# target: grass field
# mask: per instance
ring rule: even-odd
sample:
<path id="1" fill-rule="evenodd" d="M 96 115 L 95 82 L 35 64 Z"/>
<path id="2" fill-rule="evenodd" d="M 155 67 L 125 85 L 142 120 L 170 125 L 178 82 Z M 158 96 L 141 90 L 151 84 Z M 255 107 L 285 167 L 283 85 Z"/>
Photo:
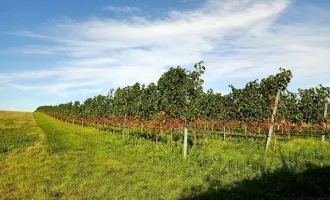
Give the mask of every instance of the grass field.
<path id="1" fill-rule="evenodd" d="M 283 198 L 316 199 L 320 197 L 330 197 L 330 143 L 311 139 L 297 139 L 287 142 L 273 142 L 269 151 L 264 155 L 264 145 L 253 140 L 246 140 L 242 142 L 226 142 L 214 140 L 203 140 L 200 145 L 189 148 L 189 154 L 186 159 L 182 158 L 182 145 L 180 140 L 176 144 L 157 143 L 143 139 L 129 138 L 123 138 L 121 135 L 65 123 L 40 113 L 0 112 L 0 199 L 279 199 Z"/>

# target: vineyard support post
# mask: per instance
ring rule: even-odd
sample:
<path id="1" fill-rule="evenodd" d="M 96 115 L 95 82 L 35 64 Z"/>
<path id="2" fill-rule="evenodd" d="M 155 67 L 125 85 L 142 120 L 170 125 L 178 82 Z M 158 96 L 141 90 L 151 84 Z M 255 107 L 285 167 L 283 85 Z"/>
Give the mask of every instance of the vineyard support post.
<path id="1" fill-rule="evenodd" d="M 184 140 L 183 153 L 184 159 L 186 157 L 187 153 L 187 147 L 188 143 L 187 145 L 188 135 L 188 131 L 187 127 L 184 127 Z"/>
<path id="2" fill-rule="evenodd" d="M 279 89 L 276 96 L 275 103 L 272 114 L 271 119 L 269 130 L 268 137 L 267 135 L 266 143 L 265 152 L 266 152 L 268 148 L 271 141 L 271 137 L 273 133 L 274 123 L 275 118 L 277 110 L 279 100 L 281 92 L 281 90 Z"/>
<path id="3" fill-rule="evenodd" d="M 327 123 L 326 125 L 327 119 L 327 114 L 328 106 L 328 102 L 325 103 L 324 116 L 324 121 L 323 123 L 324 135 L 327 131 Z"/>
<path id="4" fill-rule="evenodd" d="M 223 132 L 223 139 L 225 142 L 226 135 L 225 130 L 226 130 L 224 125 Z"/>

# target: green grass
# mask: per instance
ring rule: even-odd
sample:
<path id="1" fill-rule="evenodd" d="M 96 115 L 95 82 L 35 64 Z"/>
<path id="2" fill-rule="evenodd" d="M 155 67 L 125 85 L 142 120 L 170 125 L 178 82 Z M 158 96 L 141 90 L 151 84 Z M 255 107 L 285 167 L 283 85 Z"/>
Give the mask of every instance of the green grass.
<path id="1" fill-rule="evenodd" d="M 37 138 L 37 137 L 33 132 L 35 126 L 37 126 L 33 118 L 31 113 L 4 112 L 0 112 L 0 158 L 7 154 L 5 153 L 22 151 L 32 144 Z"/>
<path id="2" fill-rule="evenodd" d="M 308 139 L 297 139 L 284 143 L 274 141 L 267 155 L 263 152 L 264 144 L 251 140 L 246 140 L 239 142 L 226 142 L 215 140 L 201 140 L 199 146 L 189 147 L 189 154 L 186 159 L 182 159 L 182 140 L 175 143 L 158 143 L 133 137 L 123 138 L 121 134 L 115 134 L 90 128 L 85 128 L 61 122 L 41 113 L 20 113 L 0 112 L 1 144 L 0 149 L 11 149 L 0 152 L 0 199 L 195 199 L 234 199 L 251 198 L 278 199 L 282 197 L 305 197 L 330 196 L 330 189 L 325 185 L 330 185 L 329 169 L 330 163 L 330 146 L 329 141 L 322 143 L 318 140 Z M 310 188 L 299 190 L 299 183 L 310 183 Z"/>

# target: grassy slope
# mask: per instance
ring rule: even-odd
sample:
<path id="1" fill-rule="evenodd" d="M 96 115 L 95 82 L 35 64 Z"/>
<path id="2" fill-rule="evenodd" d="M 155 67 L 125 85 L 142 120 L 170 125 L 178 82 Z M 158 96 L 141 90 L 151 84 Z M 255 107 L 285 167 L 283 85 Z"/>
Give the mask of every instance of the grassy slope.
<path id="1" fill-rule="evenodd" d="M 88 199 L 92 198 L 101 199 L 162 199 L 195 198 L 210 198 L 219 195 L 225 198 L 231 198 L 255 195 L 266 198 L 272 197 L 276 199 L 284 185 L 291 185 L 300 173 L 310 169 L 317 170 L 330 166 L 330 144 L 312 140 L 296 140 L 286 143 L 276 143 L 265 157 L 263 153 L 263 145 L 248 141 L 241 143 L 233 143 L 218 141 L 203 141 L 203 145 L 190 149 L 188 158 L 184 162 L 181 153 L 182 146 L 178 143 L 172 146 L 174 153 L 170 153 L 170 144 L 156 144 L 150 141 L 131 139 L 124 139 L 119 135 L 97 131 L 91 128 L 82 128 L 61 122 L 39 113 L 19 113 L 0 112 L 0 138 L 5 150 L 0 153 L 0 198 L 49 199 Z M 306 194 L 301 192 L 290 191 L 290 187 L 286 186 L 284 196 L 297 197 L 302 194 L 307 195 L 325 195 L 327 188 L 310 191 L 305 190 Z M 325 183 L 319 181 L 329 177 L 314 178 L 318 173 L 312 175 L 313 179 L 309 176 L 303 177 L 305 181 L 321 185 Z M 258 185 L 259 190 L 246 189 L 250 184 Z M 290 174 L 292 182 L 284 183 Z"/>

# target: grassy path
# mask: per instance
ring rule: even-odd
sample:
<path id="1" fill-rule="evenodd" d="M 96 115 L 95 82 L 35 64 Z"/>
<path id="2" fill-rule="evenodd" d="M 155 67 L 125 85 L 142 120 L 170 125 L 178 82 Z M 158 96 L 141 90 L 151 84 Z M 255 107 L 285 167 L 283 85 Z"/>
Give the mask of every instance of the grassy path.
<path id="1" fill-rule="evenodd" d="M 176 184 L 182 179 L 168 168 L 158 163 L 153 159 L 145 159 L 152 156 L 154 146 L 151 142 L 149 148 L 144 143 L 142 149 L 138 144 L 134 146 L 125 145 L 125 141 L 112 134 L 98 132 L 93 129 L 85 129 L 60 122 L 42 114 L 35 114 L 35 121 L 32 113 L 1 113 L 7 117 L 5 126 L 9 133 L 18 130 L 25 135 L 33 137 L 34 142 L 26 143 L 22 142 L 22 146 L 6 154 L 0 161 L 0 193 L 7 197 L 14 198 L 55 199 L 59 198 L 68 199 L 90 198 L 103 199 L 136 199 L 145 198 L 149 199 L 160 198 L 177 198 L 180 192 Z M 164 188 L 165 184 L 169 188 Z"/>
<path id="2" fill-rule="evenodd" d="M 245 197 L 271 199 L 279 199 L 279 194 L 289 197 L 295 197 L 303 195 L 324 196 L 328 190 L 325 185 L 330 185 L 330 182 L 323 182 L 330 180 L 330 143 L 311 140 L 296 140 L 281 144 L 276 142 L 267 155 L 263 155 L 263 145 L 250 141 L 243 143 L 233 143 L 218 141 L 201 141 L 203 145 L 189 149 L 189 154 L 186 160 L 182 159 L 180 143 L 173 145 L 174 152 L 170 153 L 168 144 L 160 144 L 156 146 L 153 142 L 140 139 L 123 139 L 121 135 L 98 131 L 92 128 L 83 128 L 59 121 L 40 113 L 28 113 L 0 112 L 0 199 L 154 199 L 207 198 L 220 196 L 224 199 L 241 199 Z M 300 185 L 300 182 L 310 185 L 307 189 Z M 312 167 L 314 171 L 306 173 Z M 298 191 L 299 186 L 304 189 Z"/>
<path id="3" fill-rule="evenodd" d="M 32 113 L 4 112 L 0 112 L 0 127 L 1 147 L 0 156 L 1 154 L 0 163 L 0 188 L 1 198 L 7 199 L 27 199 L 35 197 L 46 199 L 48 195 L 44 195 L 44 192 L 50 189 L 45 183 L 43 174 L 47 171 L 44 166 L 43 162 L 47 155 L 44 138 L 44 134 L 35 121 Z"/>

